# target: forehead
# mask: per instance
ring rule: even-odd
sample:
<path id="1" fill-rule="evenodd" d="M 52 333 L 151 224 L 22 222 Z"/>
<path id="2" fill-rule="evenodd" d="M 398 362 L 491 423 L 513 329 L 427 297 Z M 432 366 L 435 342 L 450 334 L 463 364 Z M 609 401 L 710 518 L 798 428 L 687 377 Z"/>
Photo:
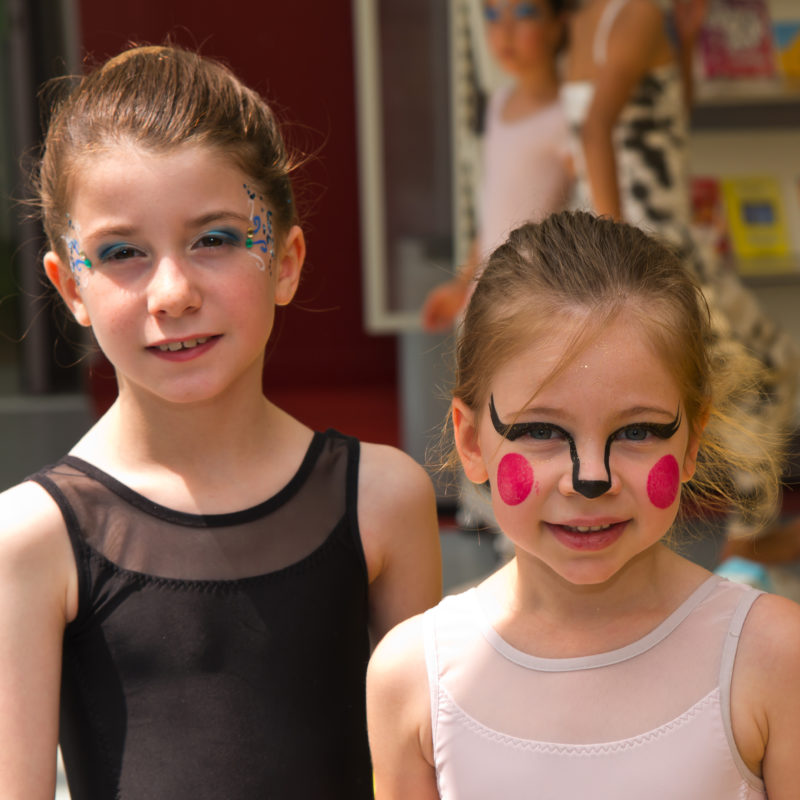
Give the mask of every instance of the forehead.
<path id="1" fill-rule="evenodd" d="M 648 406 L 658 399 L 673 407 L 681 400 L 679 386 L 663 356 L 655 349 L 645 325 L 633 317 L 624 313 L 606 325 L 585 327 L 585 321 L 566 318 L 543 335 L 535 338 L 530 344 L 498 369 L 490 381 L 490 391 L 504 410 L 517 412 L 532 404 L 568 410 L 573 409 L 612 411 L 615 406 L 625 407 Z"/>
<path id="2" fill-rule="evenodd" d="M 246 196 L 243 185 L 248 179 L 232 158 L 213 147 L 202 145 L 181 145 L 164 151 L 147 149 L 127 141 L 106 144 L 100 149 L 83 155 L 75 166 L 68 184 L 68 207 L 74 214 L 80 206 L 99 208 L 132 206 L 143 201 L 152 204 L 166 203 L 172 198 L 198 202 L 207 196 L 243 200 Z"/>

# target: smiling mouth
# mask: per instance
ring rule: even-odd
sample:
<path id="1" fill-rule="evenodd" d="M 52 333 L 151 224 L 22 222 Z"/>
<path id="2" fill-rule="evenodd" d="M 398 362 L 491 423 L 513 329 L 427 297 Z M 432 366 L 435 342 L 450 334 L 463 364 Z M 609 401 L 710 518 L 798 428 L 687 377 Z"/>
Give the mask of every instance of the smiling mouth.
<path id="1" fill-rule="evenodd" d="M 191 349 L 207 342 L 210 337 L 202 337 L 204 338 L 189 339 L 182 341 L 171 342 L 163 345 L 158 345 L 157 349 L 163 352 L 173 352 L 181 350 Z"/>
<path id="2" fill-rule="evenodd" d="M 609 524 L 593 526 L 573 526 L 563 525 L 561 527 L 570 532 L 585 533 L 590 533 L 608 530 L 613 527 L 617 523 L 609 523 Z"/>

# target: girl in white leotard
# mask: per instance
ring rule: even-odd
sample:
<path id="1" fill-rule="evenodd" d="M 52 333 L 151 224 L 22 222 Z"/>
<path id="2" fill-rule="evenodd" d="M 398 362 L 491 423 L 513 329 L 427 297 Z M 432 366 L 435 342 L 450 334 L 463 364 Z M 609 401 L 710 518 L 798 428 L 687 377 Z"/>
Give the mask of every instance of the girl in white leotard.
<path id="1" fill-rule="evenodd" d="M 368 673 L 368 720 L 378 800 L 574 800 L 791 800 L 800 784 L 796 744 L 800 737 L 800 606 L 712 574 L 670 549 L 666 538 L 684 501 L 737 503 L 743 499 L 722 476 L 732 465 L 777 491 L 774 451 L 753 436 L 752 448 L 729 452 L 726 431 L 740 410 L 730 400 L 759 367 L 741 350 L 731 347 L 724 362 L 710 360 L 707 310 L 699 287 L 674 253 L 635 227 L 580 212 L 565 212 L 517 229 L 491 257 L 468 306 L 458 351 L 452 413 L 455 448 L 470 480 L 490 483 L 495 518 L 515 547 L 515 558 L 477 586 L 396 627 L 375 650 Z"/>

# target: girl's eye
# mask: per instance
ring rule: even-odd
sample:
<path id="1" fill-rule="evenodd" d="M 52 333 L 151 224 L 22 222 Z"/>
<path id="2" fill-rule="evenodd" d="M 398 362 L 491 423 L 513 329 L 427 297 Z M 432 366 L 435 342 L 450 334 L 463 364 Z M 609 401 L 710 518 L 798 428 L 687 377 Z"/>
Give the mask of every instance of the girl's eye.
<path id="1" fill-rule="evenodd" d="M 488 4 L 484 6 L 484 17 L 485 21 L 489 23 L 493 23 L 498 21 L 500 17 L 500 10 L 496 7 Z"/>
<path id="2" fill-rule="evenodd" d="M 237 233 L 233 231 L 210 231 L 200 236 L 194 243 L 193 247 L 198 248 L 218 248 L 227 245 L 235 246 L 241 243 L 241 236 Z"/>
<path id="3" fill-rule="evenodd" d="M 121 261 L 128 260 L 145 256 L 145 253 L 140 249 L 132 245 L 126 244 L 116 244 L 102 249 L 99 253 L 100 262 Z"/>
<path id="4" fill-rule="evenodd" d="M 518 20 L 528 20 L 540 18 L 541 14 L 540 9 L 532 3 L 524 2 L 517 5 L 514 10 L 514 18 Z"/>
<path id="5" fill-rule="evenodd" d="M 533 423 L 528 426 L 527 434 L 529 438 L 537 440 L 553 440 L 563 438 L 563 432 L 558 428 L 552 425 L 545 423 Z"/>
<path id="6" fill-rule="evenodd" d="M 647 439 L 651 432 L 647 426 L 639 425 L 630 425 L 620 430 L 617 434 L 616 438 L 631 441 L 643 441 Z"/>

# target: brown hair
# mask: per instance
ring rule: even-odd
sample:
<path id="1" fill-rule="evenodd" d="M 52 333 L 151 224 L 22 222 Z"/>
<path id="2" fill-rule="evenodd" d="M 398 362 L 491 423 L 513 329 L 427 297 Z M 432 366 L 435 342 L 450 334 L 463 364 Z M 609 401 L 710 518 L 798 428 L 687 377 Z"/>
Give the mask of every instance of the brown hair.
<path id="1" fill-rule="evenodd" d="M 272 207 L 278 232 L 286 232 L 296 218 L 290 174 L 293 168 L 273 111 L 257 93 L 245 86 L 222 63 L 176 46 L 136 46 L 112 58 L 82 78 L 71 79 L 75 86 L 54 104 L 38 172 L 38 189 L 44 225 L 51 247 L 65 257 L 62 237 L 66 230 L 70 183 L 92 154 L 121 143 L 130 143 L 159 153 L 184 144 L 205 145 L 219 149 L 253 180 L 254 185 Z"/>
<path id="2" fill-rule="evenodd" d="M 735 506 L 749 519 L 757 508 L 774 506 L 778 491 L 780 444 L 765 438 L 754 426 L 746 405 L 757 394 L 762 376 L 760 366 L 740 348 L 726 343 L 725 351 L 714 347 L 708 307 L 701 290 L 676 253 L 632 226 L 581 212 L 563 212 L 513 230 L 506 242 L 493 252 L 478 282 L 461 327 L 457 348 L 456 380 L 452 394 L 477 413 L 488 403 L 491 380 L 498 369 L 565 320 L 575 322 L 562 359 L 547 380 L 559 374 L 597 331 L 621 314 L 634 318 L 678 385 L 687 423 L 697 431 L 708 421 L 701 438 L 697 473 L 686 489 L 693 506 L 723 510 Z M 755 482 L 772 496 L 758 501 L 737 490 L 730 476 L 736 471 L 768 478 Z"/>

